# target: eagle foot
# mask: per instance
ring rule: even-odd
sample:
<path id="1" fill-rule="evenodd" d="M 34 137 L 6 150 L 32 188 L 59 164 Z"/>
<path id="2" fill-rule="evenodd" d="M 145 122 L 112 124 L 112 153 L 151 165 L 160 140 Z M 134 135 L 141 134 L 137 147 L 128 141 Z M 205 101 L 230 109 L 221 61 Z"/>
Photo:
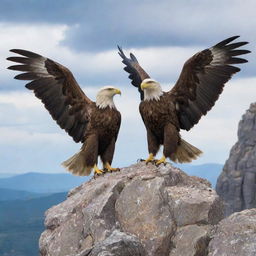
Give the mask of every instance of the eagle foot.
<path id="1" fill-rule="evenodd" d="M 112 166 L 108 163 L 106 163 L 103 170 L 105 173 L 109 172 L 113 173 L 111 172 L 115 172 L 120 171 L 120 168 L 116 168 L 110 167 Z"/>
<path id="2" fill-rule="evenodd" d="M 114 172 L 119 172 L 120 170 L 120 168 L 105 168 L 103 169 L 104 173 L 111 172 L 111 173 Z"/>
<path id="3" fill-rule="evenodd" d="M 96 164 L 94 167 L 94 178 L 97 178 L 95 177 L 100 176 L 104 174 L 104 171 L 99 169 Z"/>
<path id="4" fill-rule="evenodd" d="M 146 165 L 149 163 L 154 163 L 155 161 L 154 156 L 151 152 L 149 155 L 149 156 L 145 161 Z"/>
<path id="5" fill-rule="evenodd" d="M 105 172 L 102 170 L 97 170 L 99 171 L 95 171 L 94 174 L 94 178 L 98 177 L 96 176 L 100 176 L 104 175 Z"/>
<path id="6" fill-rule="evenodd" d="M 144 161 L 146 162 L 146 166 L 147 165 L 150 163 L 154 165 L 156 165 L 157 160 L 155 159 L 148 161 Z"/>
<path id="7" fill-rule="evenodd" d="M 155 164 L 157 167 L 161 165 L 162 164 L 164 164 L 164 166 L 167 164 L 166 159 L 163 155 L 163 157 L 157 161 L 156 162 Z"/>
<path id="8" fill-rule="evenodd" d="M 145 162 L 147 166 L 148 162 L 149 163 L 155 164 L 157 160 L 153 159 L 154 160 L 143 159 L 139 159 L 138 158 L 137 163 L 141 162 Z"/>

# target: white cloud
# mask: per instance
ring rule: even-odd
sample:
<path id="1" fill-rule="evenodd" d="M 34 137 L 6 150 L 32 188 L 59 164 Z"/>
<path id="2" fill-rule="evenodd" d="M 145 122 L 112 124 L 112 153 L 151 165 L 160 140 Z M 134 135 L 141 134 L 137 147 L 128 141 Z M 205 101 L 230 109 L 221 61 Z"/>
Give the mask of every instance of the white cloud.
<path id="1" fill-rule="evenodd" d="M 73 28 L 64 24 L 60 25 L 42 24 L 28 24 L 0 23 L 0 33 L 4 35 L 1 39 L 0 45 L 1 49 L 0 58 L 0 63 L 2 67 L 7 67 L 12 64 L 5 59 L 9 56 L 14 56 L 15 54 L 9 52 L 9 49 L 16 48 L 21 48 L 33 51 L 53 59 L 68 67 L 74 74 L 78 81 L 82 77 L 84 81 L 89 84 L 94 80 L 101 81 L 106 80 L 106 84 L 116 80 L 115 77 L 119 78 L 125 83 L 129 83 L 127 75 L 122 69 L 124 67 L 116 50 L 111 50 L 99 52 L 78 52 L 73 50 L 62 44 L 67 32 Z M 177 79 L 183 64 L 188 58 L 202 48 L 198 47 L 149 47 L 151 48 L 123 49 L 127 54 L 131 51 L 135 53 L 143 67 L 154 77 L 159 79 L 163 79 L 170 81 Z M 12 78 L 17 73 L 4 69 L 0 70 L 0 81 L 6 90 L 7 84 L 11 83 L 21 87 L 23 85 L 18 81 L 14 82 Z"/>
<path id="2" fill-rule="evenodd" d="M 48 133 L 38 132 L 25 129 L 27 128 L 16 126 L 12 126 L 14 127 L 0 127 L 1 139 L 1 144 L 20 145 L 27 146 L 31 144 L 36 144 L 36 143 L 40 144 L 57 143 L 61 144 L 61 143 L 69 141 L 68 140 L 66 135 L 60 132 L 56 133 Z"/>
<path id="3" fill-rule="evenodd" d="M 42 48 L 45 52 L 48 48 L 49 50 L 56 46 L 61 41 L 65 38 L 65 33 L 68 29 L 68 26 L 63 24 L 61 25 L 48 24 L 14 23 L 0 22 L 0 31 L 3 36 L 1 42 L 0 40 L 0 45 L 1 49 L 7 51 L 13 48 L 17 48 L 17 45 L 26 49 L 37 50 Z"/>
<path id="4" fill-rule="evenodd" d="M 64 24 L 60 25 L 44 24 L 27 24 L 5 23 L 0 23 L 0 33 L 6 35 L 1 38 L 0 46 L 2 50 L 0 54 L 0 65 L 7 68 L 11 63 L 5 60 L 6 57 L 16 55 L 7 51 L 12 48 L 22 48 L 34 51 L 57 61 L 70 69 L 74 74 L 80 84 L 101 84 L 100 86 L 107 84 L 114 84 L 119 85 L 130 84 L 127 73 L 122 70 L 124 66 L 121 62 L 121 59 L 117 53 L 117 49 L 98 52 L 78 52 L 62 44 L 67 35 L 67 32 L 74 28 Z M 170 46 L 162 47 L 153 47 L 126 49 L 123 49 L 127 55 L 131 52 L 135 54 L 142 66 L 152 77 L 163 83 L 172 83 L 177 80 L 185 61 L 197 52 L 212 45 L 205 46 L 181 47 Z M 17 73 L 3 68 L 0 72 L 0 83 L 5 89 L 9 89 L 11 84 L 21 88 L 26 83 L 19 81 L 14 81 L 13 76 Z M 246 65 L 242 69 L 246 69 Z"/>
<path id="5" fill-rule="evenodd" d="M 0 55 L 0 65 L 5 68 L 1 69 L 0 74 L 0 83 L 3 85 L 10 82 L 13 77 L 14 73 L 5 69 L 7 67 L 10 65 L 10 62 L 5 59 L 11 55 L 9 51 L 10 49 L 17 48 L 25 49 L 38 52 L 39 50 L 42 54 L 47 53 L 57 46 L 64 38 L 65 34 L 68 29 L 68 25 L 60 25 L 38 24 L 34 25 L 30 24 L 6 23 L 0 22 L 0 34 L 5 36 L 1 36 L 0 45 L 1 50 Z"/>
<path id="6" fill-rule="evenodd" d="M 25 91 L 9 91 L 2 93 L 0 93 L 0 103 L 3 104 L 11 104 L 18 108 L 25 108 L 23 109 L 32 108 L 39 108 L 41 104 L 39 100 L 35 98 L 33 94 L 34 93 L 23 90 Z"/>
<path id="7" fill-rule="evenodd" d="M 172 33 L 175 41 L 177 34 L 184 38 L 189 37 L 193 40 L 193 37 L 202 38 L 206 36 L 209 37 L 230 32 L 252 34 L 252 30 L 256 24 L 254 12 L 256 5 L 254 0 L 248 0 L 245 2 L 241 0 L 236 0 L 232 1 L 226 0 L 219 2 L 220 1 L 202 0 L 193 0 L 188 2 L 184 1 L 161 1 L 157 2 L 153 1 L 141 2 L 133 12 L 133 20 L 136 21 L 136 30 L 150 33 L 153 31 L 160 34 L 159 35 Z M 127 25 L 127 29 L 134 30 L 134 26 L 129 23 Z"/>
<path id="8" fill-rule="evenodd" d="M 109 72 L 120 70 L 120 59 L 116 51 L 108 51 L 95 53 L 85 52 L 77 52 L 61 44 L 65 38 L 67 31 L 72 28 L 64 24 L 60 25 L 44 24 L 28 24 L 6 23 L 0 23 L 0 34 L 5 36 L 1 38 L 0 45 L 1 50 L 0 57 L 0 63 L 2 67 L 8 67 L 12 63 L 4 59 L 10 56 L 14 56 L 15 54 L 9 52 L 9 49 L 18 48 L 24 49 L 36 52 L 40 54 L 53 59 L 68 67 L 76 74 L 83 74 L 85 72 L 93 76 L 93 74 L 102 74 Z M 3 69 L 0 72 L 0 81 L 2 85 L 8 83 L 12 78 L 15 72 Z"/>

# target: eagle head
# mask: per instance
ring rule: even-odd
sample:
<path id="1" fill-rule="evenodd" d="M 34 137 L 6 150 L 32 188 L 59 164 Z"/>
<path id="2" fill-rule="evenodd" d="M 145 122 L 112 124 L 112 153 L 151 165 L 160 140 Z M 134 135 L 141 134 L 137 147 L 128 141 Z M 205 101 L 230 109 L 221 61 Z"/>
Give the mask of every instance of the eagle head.
<path id="1" fill-rule="evenodd" d="M 141 88 L 144 92 L 144 100 L 159 100 L 161 95 L 163 94 L 163 92 L 160 83 L 159 84 L 156 80 L 149 78 L 143 80 L 140 86 Z"/>
<path id="2" fill-rule="evenodd" d="M 114 102 L 113 101 L 113 97 L 117 94 L 121 95 L 121 91 L 118 89 L 112 86 L 105 86 L 101 88 L 97 94 L 96 99 L 96 105 L 100 108 L 102 109 L 107 107 L 114 108 L 115 108 Z"/>

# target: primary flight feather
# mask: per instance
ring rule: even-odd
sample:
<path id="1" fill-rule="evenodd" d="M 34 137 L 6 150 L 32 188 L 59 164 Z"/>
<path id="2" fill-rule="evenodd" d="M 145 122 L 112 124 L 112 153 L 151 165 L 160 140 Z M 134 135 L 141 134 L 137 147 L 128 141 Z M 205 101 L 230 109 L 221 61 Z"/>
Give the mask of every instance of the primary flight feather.
<path id="1" fill-rule="evenodd" d="M 222 91 L 225 84 L 236 72 L 241 70 L 231 64 L 238 64 L 248 62 L 239 56 L 251 52 L 240 48 L 248 42 L 232 42 L 240 36 L 233 36 L 217 44 L 210 48 L 199 52 L 186 61 L 177 82 L 171 90 L 167 92 L 163 91 L 160 84 L 149 76 L 140 65 L 134 54 L 130 53 L 130 58 L 126 57 L 122 49 L 118 46 L 120 56 L 125 65 L 124 70 L 129 73 L 132 85 L 136 86 L 140 94 L 141 100 L 139 108 L 141 115 L 147 131 L 147 136 L 149 156 L 145 162 L 155 161 L 154 157 L 158 152 L 160 145 L 164 145 L 163 152 L 163 157 L 155 163 L 158 164 L 164 163 L 168 157 L 173 161 L 182 163 L 191 161 L 199 156 L 202 152 L 198 149 L 181 138 L 179 133 L 181 129 L 190 130 L 194 125 L 198 123 L 202 115 L 205 115 L 212 108 Z"/>
<path id="2" fill-rule="evenodd" d="M 96 103 L 90 100 L 81 89 L 69 69 L 50 59 L 29 51 L 14 48 L 11 52 L 18 54 L 18 56 L 6 58 L 8 60 L 19 64 L 8 67 L 8 69 L 25 72 L 15 76 L 15 79 L 24 80 L 31 80 L 25 87 L 33 91 L 36 97 L 40 99 L 58 125 L 68 133 L 72 137 L 74 141 L 83 143 L 80 151 L 62 164 L 69 171 L 76 175 L 89 175 L 94 167 L 95 174 L 101 174 L 104 172 L 98 168 L 97 164 L 99 155 L 103 163 L 103 168 L 108 171 L 114 171 L 118 169 L 111 167 L 115 146 L 121 122 L 121 116 L 113 101 L 113 96 L 117 94 L 121 94 L 120 90 L 111 86 L 107 86 L 100 89 L 96 97 Z"/>

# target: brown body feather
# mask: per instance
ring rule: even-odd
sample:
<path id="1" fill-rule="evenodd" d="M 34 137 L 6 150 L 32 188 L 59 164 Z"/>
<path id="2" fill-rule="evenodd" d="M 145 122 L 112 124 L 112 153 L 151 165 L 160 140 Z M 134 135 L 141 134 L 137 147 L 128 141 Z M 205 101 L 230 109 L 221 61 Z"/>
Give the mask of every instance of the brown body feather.
<path id="1" fill-rule="evenodd" d="M 8 69 L 26 72 L 16 76 L 15 78 L 21 80 L 33 80 L 25 85 L 27 88 L 34 91 L 35 96 L 39 98 L 43 103 L 45 107 L 59 126 L 63 129 L 72 137 L 75 142 L 82 142 L 83 144 L 79 153 L 76 154 L 62 164 L 71 172 L 80 175 L 89 175 L 92 167 L 97 163 L 98 156 L 100 156 L 104 164 L 107 163 L 111 164 L 114 152 L 115 144 L 118 134 L 121 121 L 121 114 L 114 108 L 108 108 L 101 109 L 97 107 L 95 103 L 88 98 L 81 89 L 69 69 L 52 60 L 32 52 L 15 48 L 12 52 L 22 55 L 20 56 L 6 58 L 10 61 L 19 63 L 19 65 L 10 66 Z"/>
<path id="2" fill-rule="evenodd" d="M 107 163 L 111 165 L 114 153 L 116 140 L 117 138 L 121 122 L 121 116 L 119 112 L 115 109 L 109 107 L 102 109 L 98 108 L 94 103 L 92 106 L 91 112 L 94 113 L 90 117 L 88 121 L 88 125 L 86 131 L 85 130 L 84 142 L 79 153 L 74 155 L 69 159 L 65 161 L 62 165 L 74 174 L 82 175 L 83 174 L 89 175 L 91 170 L 94 165 L 98 163 L 98 156 L 102 159 L 103 165 Z"/>
<path id="3" fill-rule="evenodd" d="M 169 100 L 169 95 L 165 93 L 160 97 L 160 100 L 156 101 L 157 100 L 149 101 L 141 101 L 139 108 L 141 116 L 149 134 L 148 133 L 149 146 L 155 140 L 158 142 L 158 147 L 164 143 L 164 131 L 166 126 L 170 124 L 174 127 L 177 133 L 179 133 L 179 123 L 177 115 L 175 111 L 175 106 L 172 101 Z M 154 150 L 155 154 L 157 151 Z M 149 151 L 153 153 L 150 149 Z"/>
<path id="4" fill-rule="evenodd" d="M 125 66 L 124 70 L 128 72 L 133 85 L 138 88 L 141 96 L 140 111 L 143 120 L 147 131 L 148 147 L 149 153 L 156 154 L 160 145 L 164 145 L 164 156 L 171 158 L 173 161 L 184 162 L 189 162 L 203 152 L 181 139 L 179 133 L 180 129 L 190 130 L 194 125 L 198 123 L 202 115 L 205 115 L 214 105 L 222 91 L 225 84 L 236 72 L 240 71 L 240 69 L 230 64 L 238 64 L 247 62 L 248 61 L 237 56 L 249 53 L 251 51 L 236 49 L 248 43 L 244 42 L 230 43 L 239 37 L 235 36 L 222 41 L 214 46 L 197 53 L 185 62 L 179 78 L 174 87 L 169 91 L 165 93 L 157 99 L 144 100 L 144 94 L 141 88 L 141 82 L 145 79 L 150 77 L 142 68 L 133 54 L 130 54 L 131 58 L 127 58 L 119 46 L 119 53 Z"/>

